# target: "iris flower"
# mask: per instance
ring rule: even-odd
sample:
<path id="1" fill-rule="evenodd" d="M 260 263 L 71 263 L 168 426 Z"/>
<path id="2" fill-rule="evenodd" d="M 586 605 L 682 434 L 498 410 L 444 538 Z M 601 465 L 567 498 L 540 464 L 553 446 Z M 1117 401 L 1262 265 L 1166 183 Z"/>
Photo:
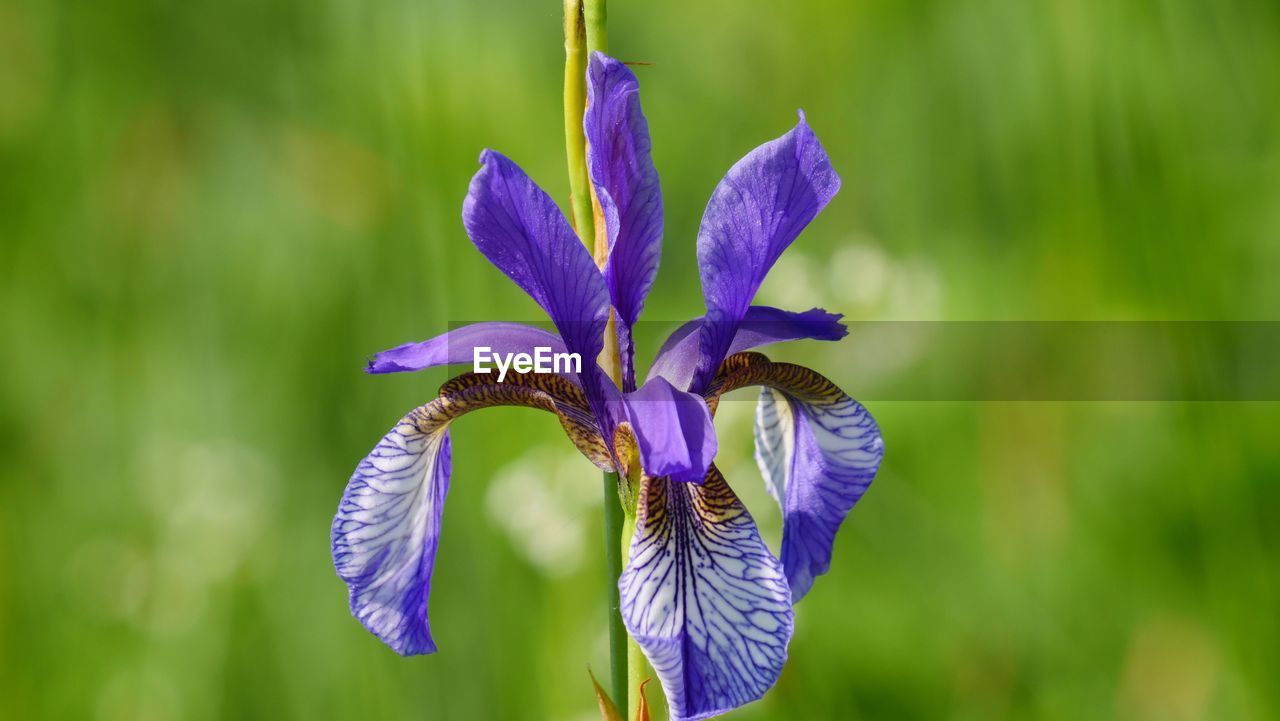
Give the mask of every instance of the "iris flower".
<path id="1" fill-rule="evenodd" d="M 358 465 L 343 495 L 332 529 L 332 552 L 338 575 L 348 584 L 352 614 L 372 633 L 403 656 L 436 652 L 428 620 L 430 584 L 450 479 L 450 423 L 468 412 L 492 406 L 527 406 L 553 413 L 574 445 L 596 466 L 634 480 L 636 523 L 627 564 L 619 580 L 624 625 L 648 657 L 665 691 L 673 720 L 705 719 L 760 698 L 779 678 L 793 629 L 793 607 L 829 567 L 835 533 L 871 483 L 884 452 L 878 427 L 862 405 L 807 367 L 771 361 L 751 348 L 796 339 L 838 340 L 847 333 L 838 316 L 817 308 L 798 313 L 752 304 L 753 296 L 779 256 L 835 195 L 841 182 L 803 113 L 790 132 L 751 151 L 728 171 L 708 203 L 697 238 L 697 257 L 706 314 L 679 327 L 659 350 L 643 383 L 637 389 L 632 333 L 658 269 L 664 208 L 635 76 L 624 63 L 595 52 L 588 63 L 587 164 L 611 252 L 599 269 L 556 204 L 514 162 L 485 149 L 463 206 L 463 225 L 477 249 L 545 309 L 557 332 L 515 323 L 481 322 L 375 355 L 369 373 L 415 371 L 441 365 L 471 363 L 477 345 L 499 353 L 532 352 L 537 346 L 581 355 L 582 372 L 509 374 L 501 384 L 494 374 L 465 373 L 445 383 L 436 398 L 405 415 Z M 783 533 L 778 557 L 765 545 L 750 514 L 713 463 L 717 445 L 712 415 L 725 392 L 759 386 L 754 452 L 768 490 L 782 508 Z M 596 362 L 607 331 L 616 333 L 622 364 L 621 389 Z"/>

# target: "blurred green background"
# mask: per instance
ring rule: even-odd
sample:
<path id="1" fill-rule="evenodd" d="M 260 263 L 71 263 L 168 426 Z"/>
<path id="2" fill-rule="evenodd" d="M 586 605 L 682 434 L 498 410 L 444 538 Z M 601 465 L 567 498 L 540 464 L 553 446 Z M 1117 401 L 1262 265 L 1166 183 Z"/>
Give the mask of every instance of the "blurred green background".
<path id="1" fill-rule="evenodd" d="M 439 655 L 401 660 L 351 620 L 329 557 L 329 523 L 350 470 L 400 415 L 433 394 L 445 371 L 383 378 L 361 374 L 366 355 L 470 319 L 538 319 L 537 308 L 470 248 L 459 221 L 462 198 L 483 146 L 505 151 L 563 202 L 567 192 L 562 143 L 559 2 L 365 2 L 98 0 L 0 0 L 0 718 L 114 721 L 242 719 L 594 719 L 586 668 L 606 669 L 597 475 L 541 414 L 510 408 L 469 416 L 455 426 L 455 472 L 431 604 Z M 663 267 L 645 317 L 677 321 L 699 312 L 693 239 L 705 200 L 724 171 L 751 147 L 788 129 L 803 106 L 845 180 L 843 191 L 776 269 L 760 300 L 799 309 L 819 304 L 859 320 L 960 319 L 1218 320 L 1276 318 L 1280 294 L 1280 7 L 1269 0 L 675 1 L 617 2 L 610 7 L 613 54 L 654 64 L 638 69 L 668 209 Z M 1269 403 L 934 403 L 868 399 L 889 448 L 880 476 L 838 540 L 832 571 L 800 606 L 791 659 L 776 689 L 732 719 L 1280 719 L 1280 409 Z M 852 374 L 841 358 L 872 341 L 853 336 L 841 347 L 802 344 L 776 354 L 814 364 L 852 394 L 884 379 L 907 384 L 930 346 L 884 348 L 877 378 Z M 779 521 L 750 459 L 750 403 L 724 404 L 721 467 L 775 542 Z M 658 347 L 654 328 L 639 356 Z"/>

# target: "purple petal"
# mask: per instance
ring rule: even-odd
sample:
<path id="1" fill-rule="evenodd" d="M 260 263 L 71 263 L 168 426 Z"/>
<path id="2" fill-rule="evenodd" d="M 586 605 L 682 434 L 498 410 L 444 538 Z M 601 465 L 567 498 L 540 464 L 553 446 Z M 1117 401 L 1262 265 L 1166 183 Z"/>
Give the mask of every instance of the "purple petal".
<path id="1" fill-rule="evenodd" d="M 594 262 L 552 199 L 514 163 L 496 151 L 486 150 L 480 155 L 481 169 L 473 178 L 463 209 L 463 222 L 474 244 L 490 261 L 539 303 L 552 319 L 568 351 L 582 356 L 582 384 L 592 398 L 593 408 L 602 408 L 604 401 L 599 397 L 600 379 L 596 359 L 603 346 L 603 336 L 609 312 L 608 290 Z"/>
<path id="2" fill-rule="evenodd" d="M 587 74 L 588 105 L 583 120 L 588 145 L 587 166 L 605 222 L 610 251 L 604 273 L 611 298 L 620 322 L 619 333 L 625 347 L 630 345 L 630 330 L 638 318 L 657 272 L 661 253 L 663 208 L 658 175 L 651 158 L 648 125 L 641 108 L 637 79 L 624 63 L 599 53 L 592 53 Z"/>
<path id="3" fill-rule="evenodd" d="M 428 625 L 427 606 L 439 534 L 442 508 L 449 485 L 451 450 L 447 427 L 442 426 L 427 434 L 419 429 L 419 408 L 402 419 L 358 466 L 345 491 L 332 526 L 332 554 L 337 573 L 349 587 L 351 612 L 368 630 L 401 655 L 429 654 L 437 650 Z"/>
<path id="4" fill-rule="evenodd" d="M 437 398 L 407 414 L 358 465 L 346 488 L 332 526 L 332 553 L 336 571 L 349 587 L 351 610 L 364 626 L 400 654 L 409 655 L 435 652 L 428 623 L 427 605 L 444 500 L 449 484 L 451 457 L 448 427 L 455 418 L 485 407 L 506 406 L 538 408 L 555 414 L 569 439 L 592 462 L 603 469 L 612 470 L 610 452 L 584 398 L 583 390 L 558 374 L 523 373 L 500 383 L 489 375 L 470 373 L 458 376 L 442 386 Z"/>
<path id="5" fill-rule="evenodd" d="M 790 595 L 781 564 L 762 542 L 753 520 L 713 466 L 703 485 L 677 483 L 665 478 L 646 478 L 638 504 L 637 521 L 628 563 L 619 581 L 623 621 L 655 669 L 668 700 L 670 718 L 676 721 L 707 719 L 758 699 L 775 683 L 781 671 L 794 626 Z"/>
<path id="6" fill-rule="evenodd" d="M 832 168 L 828 157 L 801 112 L 799 123 L 788 133 L 753 150 L 730 169 L 713 194 L 705 211 L 698 237 L 698 259 L 707 314 L 702 337 L 702 352 L 692 389 L 699 392 L 710 382 L 728 351 L 736 329 L 771 266 L 810 221 L 824 208 L 840 187 L 840 179 Z"/>
<path id="7" fill-rule="evenodd" d="M 777 378 L 762 388 L 755 421 L 756 458 L 769 490 L 784 512 L 781 555 L 794 602 L 806 595 L 816 577 L 829 569 L 835 535 L 842 523 L 872 482 L 885 452 L 878 426 L 866 409 L 824 378 L 807 369 L 787 364 L 775 364 Z"/>
<path id="8" fill-rule="evenodd" d="M 678 390 L 661 377 L 646 382 L 643 387 L 625 396 L 626 413 L 637 439 L 642 467 L 645 473 L 652 476 L 668 476 L 677 481 L 688 482 L 702 482 L 717 450 L 717 442 L 710 412 L 702 396 Z"/>
<path id="9" fill-rule="evenodd" d="M 842 316 L 817 308 L 799 313 L 786 311 L 766 306 L 752 306 L 746 312 L 742 320 L 738 323 L 726 356 L 777 342 L 804 339 L 833 341 L 842 339 L 849 332 L 840 320 Z M 705 318 L 697 318 L 683 325 L 670 335 L 658 353 L 648 373 L 648 378 L 664 377 L 678 388 L 690 388 L 701 354 L 700 336 L 698 331 L 705 322 Z"/>
<path id="10" fill-rule="evenodd" d="M 488 346 L 494 354 L 531 353 L 535 347 L 548 347 L 552 353 L 562 353 L 566 350 L 563 342 L 558 335 L 536 327 L 516 323 L 500 322 L 481 322 L 457 328 L 425 341 L 405 344 L 377 354 L 369 361 L 367 372 L 373 374 L 416 371 L 442 365 L 459 364 L 473 365 L 475 348 Z"/>

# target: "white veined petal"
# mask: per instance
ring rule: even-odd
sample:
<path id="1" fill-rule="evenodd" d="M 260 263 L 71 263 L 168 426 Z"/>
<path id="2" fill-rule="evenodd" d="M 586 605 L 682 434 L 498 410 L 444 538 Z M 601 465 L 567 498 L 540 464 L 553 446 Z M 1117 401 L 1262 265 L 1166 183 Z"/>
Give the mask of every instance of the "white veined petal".
<path id="1" fill-rule="evenodd" d="M 667 696 L 672 720 L 681 721 L 710 718 L 760 698 L 779 677 L 793 629 L 791 597 L 781 563 L 763 543 L 751 517 L 713 466 L 702 486 L 663 479 L 646 478 L 638 505 L 636 532 L 632 542 L 630 560 L 619 582 L 624 623 L 653 665 Z"/>
<path id="2" fill-rule="evenodd" d="M 359 464 L 348 484 L 332 526 L 332 552 L 337 573 L 349 585 L 351 612 L 370 631 L 402 656 L 435 652 L 427 617 L 427 605 L 444 501 L 448 490 L 452 451 L 446 424 L 427 432 L 420 430 L 420 408 L 403 418 Z"/>

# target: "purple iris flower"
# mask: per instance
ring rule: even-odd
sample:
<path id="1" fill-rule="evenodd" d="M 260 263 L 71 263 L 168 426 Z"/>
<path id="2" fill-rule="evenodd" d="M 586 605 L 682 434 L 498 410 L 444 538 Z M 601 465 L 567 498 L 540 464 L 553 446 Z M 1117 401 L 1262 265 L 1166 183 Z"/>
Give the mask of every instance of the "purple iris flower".
<path id="1" fill-rule="evenodd" d="M 551 198 L 511 161 L 493 150 L 483 152 L 463 208 L 464 226 L 479 252 L 536 300 L 552 318 L 556 333 L 517 323 L 481 322 L 375 355 L 368 372 L 387 373 L 472 362 L 474 347 L 486 346 L 496 353 L 532 352 L 538 347 L 581 355 L 582 372 L 509 374 L 501 384 L 493 374 L 466 373 L 444 384 L 435 399 L 405 415 L 358 466 L 347 487 L 332 527 L 332 551 L 338 574 L 349 586 L 351 611 L 366 628 L 401 655 L 435 652 L 428 621 L 429 589 L 450 475 L 450 423 L 471 410 L 498 405 L 530 406 L 554 413 L 576 447 L 601 470 L 617 470 L 638 483 L 635 533 L 620 584 L 623 620 L 660 677 L 674 720 L 705 719 L 760 698 L 779 677 L 793 629 L 793 606 L 829 568 L 835 534 L 876 474 L 884 450 L 878 427 L 864 408 L 825 378 L 802 366 L 773 362 L 750 349 L 780 341 L 800 339 L 837 340 L 847 334 L 837 315 L 814 309 L 798 313 L 750 304 L 772 264 L 836 193 L 841 182 L 802 113 L 794 129 L 752 151 L 729 170 L 712 195 L 698 233 L 697 250 L 706 314 L 679 327 L 658 351 L 645 380 L 637 389 L 632 333 L 658 269 L 664 209 L 635 77 L 623 63 L 596 52 L 588 67 L 587 162 L 610 250 L 605 266 L 599 269 Z M 712 462 L 717 448 L 712 416 L 722 394 L 749 386 L 761 387 L 755 425 L 756 458 L 769 491 L 782 507 L 783 533 L 779 558 L 763 543 L 753 520 Z M 597 364 L 612 309 L 623 368 L 621 390 Z"/>

